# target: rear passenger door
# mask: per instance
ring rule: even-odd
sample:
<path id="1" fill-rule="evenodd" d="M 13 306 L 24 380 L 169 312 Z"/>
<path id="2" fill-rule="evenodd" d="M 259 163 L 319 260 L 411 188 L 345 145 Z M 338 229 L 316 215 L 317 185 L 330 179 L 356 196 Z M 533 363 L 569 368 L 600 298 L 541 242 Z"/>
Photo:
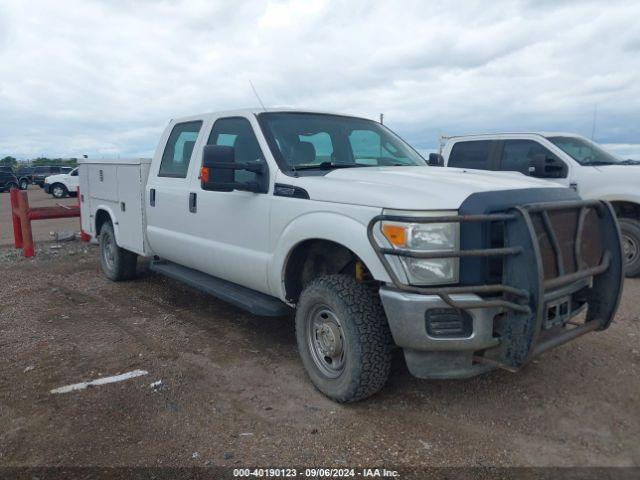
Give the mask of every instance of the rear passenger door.
<path id="1" fill-rule="evenodd" d="M 471 140 L 456 142 L 453 146 L 446 166 L 450 167 L 485 170 L 497 170 L 498 168 L 496 155 L 498 142 L 490 140 Z"/>
<path id="2" fill-rule="evenodd" d="M 175 123 L 165 143 L 160 162 L 156 162 L 150 172 L 146 188 L 147 236 L 151 248 L 157 255 L 180 264 L 190 264 L 191 252 L 190 248 L 192 241 L 189 237 L 190 233 L 186 227 L 185 220 L 189 212 L 189 187 L 192 171 L 196 167 L 192 158 L 194 149 L 203 125 L 202 119 Z"/>

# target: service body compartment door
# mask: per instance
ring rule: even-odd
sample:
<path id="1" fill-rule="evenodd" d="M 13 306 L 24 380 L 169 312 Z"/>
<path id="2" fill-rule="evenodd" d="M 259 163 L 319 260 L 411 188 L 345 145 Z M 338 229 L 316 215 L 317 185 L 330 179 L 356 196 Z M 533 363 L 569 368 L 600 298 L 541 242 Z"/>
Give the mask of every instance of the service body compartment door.
<path id="1" fill-rule="evenodd" d="M 119 204 L 117 213 L 118 221 L 117 231 L 118 229 L 117 239 L 119 246 L 128 250 L 136 252 L 144 252 L 144 234 L 143 227 L 144 223 L 143 214 L 143 184 L 142 173 L 140 165 L 119 165 L 117 168 L 117 183 Z"/>

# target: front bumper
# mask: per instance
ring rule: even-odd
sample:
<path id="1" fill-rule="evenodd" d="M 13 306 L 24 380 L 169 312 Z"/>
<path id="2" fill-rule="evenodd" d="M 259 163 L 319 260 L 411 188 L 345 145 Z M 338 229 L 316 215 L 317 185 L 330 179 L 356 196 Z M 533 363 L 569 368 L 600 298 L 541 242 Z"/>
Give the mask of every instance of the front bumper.
<path id="1" fill-rule="evenodd" d="M 443 217 L 403 217 L 383 215 L 374 218 L 369 225 L 369 239 L 392 280 L 392 284 L 380 288 L 380 294 L 395 342 L 404 349 L 407 364 L 412 374 L 422 378 L 460 378 L 472 376 L 494 368 L 516 371 L 537 354 L 589 332 L 608 328 L 619 303 L 623 277 L 623 266 L 619 230 L 613 210 L 608 202 L 575 200 L 573 201 L 537 203 L 513 207 L 497 213 Z M 416 287 L 403 284 L 395 274 L 387 258 L 396 255 L 429 257 L 432 252 L 407 252 L 379 246 L 373 234 L 374 226 L 384 220 L 406 222 L 498 222 L 503 225 L 504 241 L 500 247 L 437 252 L 433 255 L 465 258 L 502 257 L 502 279 L 499 283 L 437 287 Z M 448 309 L 451 313 L 464 312 L 472 326 L 469 334 L 447 339 L 430 335 L 426 314 L 433 309 Z M 585 228 L 585 217 L 597 215 L 600 250 L 596 261 L 585 262 L 585 251 L 593 248 L 583 242 L 584 231 L 594 232 Z M 576 213 L 572 245 L 567 239 L 567 228 L 559 235 L 558 217 Z M 586 313 L 582 322 L 576 320 L 579 313 Z"/>

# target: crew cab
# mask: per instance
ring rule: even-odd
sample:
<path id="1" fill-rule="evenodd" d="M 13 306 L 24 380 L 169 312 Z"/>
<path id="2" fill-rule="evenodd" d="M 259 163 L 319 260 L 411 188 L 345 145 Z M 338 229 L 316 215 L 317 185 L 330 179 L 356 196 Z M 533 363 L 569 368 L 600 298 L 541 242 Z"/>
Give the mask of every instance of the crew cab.
<path id="1" fill-rule="evenodd" d="M 78 168 L 75 168 L 68 173 L 64 173 L 55 175 L 51 175 L 45 178 L 43 187 L 46 193 L 50 193 L 54 198 L 63 198 L 69 195 L 75 196 L 79 185 L 79 181 Z"/>
<path id="2" fill-rule="evenodd" d="M 626 276 L 640 276 L 640 161 L 618 158 L 590 140 L 578 135 L 567 133 L 509 133 L 505 134 L 473 135 L 450 137 L 443 148 L 444 164 L 451 167 L 501 171 L 511 171 L 551 181 L 557 184 L 573 188 L 584 199 L 600 199 L 610 201 L 618 218 L 622 236 Z"/>
<path id="3" fill-rule="evenodd" d="M 538 353 L 592 331 L 606 329 L 614 318 L 623 281 L 620 236 L 613 209 L 607 201 L 580 199 L 576 191 L 522 176 L 456 169 L 433 168 L 410 146 L 379 122 L 351 116 L 288 110 L 245 110 L 189 116 L 171 121 L 161 137 L 153 159 L 79 160 L 82 230 L 99 239 L 101 270 L 115 282 L 135 277 L 137 256 L 152 257 L 151 270 L 205 291 L 257 315 L 284 316 L 294 311 L 297 344 L 303 365 L 316 389 L 339 402 L 360 400 L 382 389 L 389 375 L 393 348 L 402 348 L 410 373 L 421 378 L 466 378 L 497 368 L 516 372 Z"/>

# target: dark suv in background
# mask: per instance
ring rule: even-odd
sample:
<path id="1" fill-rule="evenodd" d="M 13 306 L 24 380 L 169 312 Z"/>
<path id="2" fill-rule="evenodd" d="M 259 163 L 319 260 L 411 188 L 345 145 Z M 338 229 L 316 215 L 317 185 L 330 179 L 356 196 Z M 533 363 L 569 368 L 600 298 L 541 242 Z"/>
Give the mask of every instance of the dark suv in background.
<path id="1" fill-rule="evenodd" d="M 18 188 L 18 181 L 16 177 L 13 173 L 9 171 L 0 170 L 0 192 L 9 190 L 12 188 Z"/>
<path id="2" fill-rule="evenodd" d="M 17 177 L 20 189 L 26 190 L 32 182 L 32 177 L 35 167 L 22 167 L 17 170 L 15 175 Z"/>

